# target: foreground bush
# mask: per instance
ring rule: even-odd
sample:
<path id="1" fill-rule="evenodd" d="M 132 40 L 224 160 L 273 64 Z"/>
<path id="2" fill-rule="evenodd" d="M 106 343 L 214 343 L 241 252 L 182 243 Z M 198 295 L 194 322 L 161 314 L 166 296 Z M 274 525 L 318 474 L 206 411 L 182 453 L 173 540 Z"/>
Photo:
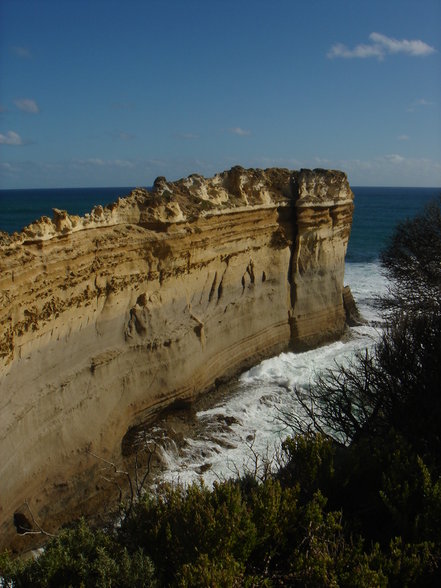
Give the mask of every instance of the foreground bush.
<path id="1" fill-rule="evenodd" d="M 148 588 L 156 586 L 152 561 L 140 549 L 129 554 L 127 549 L 118 542 L 112 534 L 90 529 L 84 521 L 81 521 L 72 528 L 64 530 L 55 538 L 49 541 L 43 553 L 37 559 L 26 562 L 12 561 L 5 553 L 0 559 L 0 572 L 4 579 L 5 585 L 19 588 L 36 587 L 55 588 L 71 586 L 89 588 L 95 587 Z"/>
<path id="2" fill-rule="evenodd" d="M 308 480 L 309 486 L 301 489 L 294 472 L 290 471 L 291 483 L 282 482 L 273 478 L 262 482 L 238 480 L 219 483 L 211 490 L 201 485 L 193 485 L 186 489 L 166 486 L 157 498 L 147 497 L 139 503 L 131 516 L 116 534 L 90 529 L 83 521 L 49 542 L 44 553 L 37 560 L 26 563 L 12 562 L 4 557 L 1 563 L 2 573 L 8 585 L 57 587 L 68 586 L 180 586 L 184 587 L 213 586 L 397 586 L 416 585 L 423 580 L 429 586 L 437 560 L 433 541 L 407 542 L 399 537 L 392 537 L 385 543 L 367 541 L 351 527 L 350 518 L 346 521 L 342 510 L 329 510 L 327 499 L 315 487 L 314 472 L 319 477 L 323 467 L 328 471 L 330 449 L 328 441 L 316 436 L 288 440 L 287 445 L 290 455 L 310 453 L 311 459 L 296 468 L 301 479 Z"/>

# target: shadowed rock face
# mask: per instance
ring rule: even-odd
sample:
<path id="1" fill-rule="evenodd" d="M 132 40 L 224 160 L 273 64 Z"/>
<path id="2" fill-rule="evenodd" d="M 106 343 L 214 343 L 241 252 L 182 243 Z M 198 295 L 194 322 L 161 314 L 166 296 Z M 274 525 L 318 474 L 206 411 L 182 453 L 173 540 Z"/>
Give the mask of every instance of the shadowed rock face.
<path id="1" fill-rule="evenodd" d="M 139 189 L 108 207 L 98 207 L 82 218 L 55 209 L 53 219 L 44 217 L 15 235 L 0 233 L 0 544 L 24 547 L 26 538 L 16 536 L 14 513 L 26 513 L 23 506 L 27 501 L 35 518 L 48 530 L 82 512 L 91 512 L 100 500 L 99 466 L 88 451 L 121 463 L 121 442 L 129 427 L 155 417 L 160 410 L 177 400 L 189 400 L 213 387 L 217 379 L 229 377 L 260 360 L 290 347 L 300 349 L 318 345 L 341 335 L 345 326 L 343 294 L 344 259 L 352 221 L 353 197 L 344 172 L 319 170 L 290 171 L 285 169 L 247 170 L 237 167 L 208 179 L 195 175 L 173 183 L 158 177 L 151 192 Z"/>

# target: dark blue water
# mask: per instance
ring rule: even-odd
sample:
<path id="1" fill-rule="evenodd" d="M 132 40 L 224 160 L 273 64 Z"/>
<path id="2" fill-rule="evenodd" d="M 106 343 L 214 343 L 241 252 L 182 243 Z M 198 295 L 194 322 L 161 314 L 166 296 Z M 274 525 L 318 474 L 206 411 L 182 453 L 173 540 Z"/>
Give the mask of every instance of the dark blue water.
<path id="1" fill-rule="evenodd" d="M 354 187 L 355 209 L 352 229 L 347 256 L 347 262 L 369 262 L 377 260 L 379 253 L 386 243 L 398 221 L 415 216 L 430 201 L 441 195 L 441 188 L 410 188 Z M 120 196 L 127 195 L 132 189 L 128 187 L 116 187 L 114 188 L 103 188 L 20 190 L 0 190 L 0 230 L 11 232 L 20 230 L 25 226 L 43 215 L 52 216 L 52 208 L 64 209 L 70 213 L 82 215 L 91 211 L 94 205 L 100 204 L 104 205 L 114 201 Z"/>
<path id="2" fill-rule="evenodd" d="M 114 187 L 112 188 L 95 188 L 43 189 L 0 190 L 0 230 L 10 232 L 18 231 L 42 216 L 52 217 L 52 209 L 56 208 L 67 211 L 71 214 L 83 215 L 91 210 L 97 204 L 105 205 L 115 201 L 118 197 L 128 195 L 133 188 L 127 187 Z"/>
<path id="3" fill-rule="evenodd" d="M 421 211 L 427 203 L 438 198 L 441 194 L 441 188 L 429 188 L 359 187 L 352 187 L 355 196 L 354 201 L 355 206 L 352 229 L 346 258 L 346 262 L 371 262 L 377 260 L 380 252 L 385 246 L 397 223 L 407 218 L 412 218 Z"/>

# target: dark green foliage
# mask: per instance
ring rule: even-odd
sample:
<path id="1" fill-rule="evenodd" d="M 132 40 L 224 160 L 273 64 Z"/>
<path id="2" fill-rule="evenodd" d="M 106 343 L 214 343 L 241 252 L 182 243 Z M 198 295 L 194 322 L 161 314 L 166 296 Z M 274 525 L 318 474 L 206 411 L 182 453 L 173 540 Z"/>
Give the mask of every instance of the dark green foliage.
<path id="1" fill-rule="evenodd" d="M 211 491 L 197 484 L 186 489 L 166 487 L 157 499 L 148 498 L 139 505 L 131 521 L 127 521 L 122 531 L 123 539 L 141 547 L 153 557 L 162 585 L 197 586 L 274 586 L 285 585 L 336 586 L 353 585 L 355 579 L 360 586 L 381 585 L 384 579 L 381 569 L 376 569 L 378 557 L 377 549 L 365 553 L 362 540 L 354 543 L 345 537 L 341 520 L 341 513 L 326 510 L 327 501 L 318 490 L 303 501 L 299 501 L 300 485 L 284 486 L 278 480 L 268 479 L 248 489 L 238 480 L 217 484 Z"/>
<path id="2" fill-rule="evenodd" d="M 282 449 L 285 455 L 285 460 L 286 464 L 278 473 L 278 478 L 288 485 L 292 484 L 293 482 L 298 484 L 303 495 L 309 496 L 324 485 L 332 482 L 334 475 L 334 461 L 337 448 L 335 443 L 325 436 L 318 434 L 308 433 L 287 438 L 282 445 Z"/>
<path id="3" fill-rule="evenodd" d="M 382 300 L 384 308 L 413 311 L 418 313 L 435 309 L 440 312 L 441 270 L 441 199 L 426 206 L 423 213 L 412 219 L 403 222 L 398 225 L 387 247 L 381 256 L 382 264 L 393 283 L 388 297 Z"/>
<path id="4" fill-rule="evenodd" d="M 378 344 L 372 352 L 360 352 L 349 366 L 342 366 L 320 377 L 307 400 L 299 397 L 305 408 L 316 425 L 317 429 L 331 431 L 335 439 L 347 444 L 363 437 L 379 438 L 392 428 L 406 438 L 420 452 L 431 459 L 435 458 L 441 467 L 441 360 L 441 313 L 429 312 L 416 315 L 399 314 L 394 316 L 394 322 L 387 327 Z"/>
<path id="5" fill-rule="evenodd" d="M 126 548 L 116 542 L 113 536 L 100 530 L 92 531 L 83 520 L 70 529 L 62 531 L 57 537 L 48 543 L 43 554 L 27 563 L 13 562 L 5 555 L 0 562 L 0 572 L 15 588 L 40 587 L 48 588 L 77 587 L 99 587 L 103 588 L 118 587 L 135 587 L 144 588 L 156 586 L 154 579 L 154 570 L 151 560 L 139 549 L 130 555 Z"/>
<path id="6" fill-rule="evenodd" d="M 239 485 L 234 483 L 217 484 L 213 492 L 201 485 L 192 485 L 187 489 L 167 486 L 157 498 L 147 497 L 137 505 L 134 515 L 123 526 L 122 532 L 123 540 L 133 547 L 139 545 L 151 554 L 158 567 L 158 571 L 166 584 L 172 580 L 183 564 L 196 562 L 200 553 L 205 553 L 211 558 L 221 558 L 229 554 L 237 561 L 245 561 L 255 544 L 256 533 L 240 491 Z"/>
<path id="7" fill-rule="evenodd" d="M 321 490 L 315 490 L 316 480 L 321 480 L 330 488 L 341 481 L 339 470 L 330 465 L 336 455 L 328 439 L 311 435 L 288 440 L 284 448 L 293 459 L 300 457 L 296 467 L 281 476 L 284 482 L 271 478 L 253 485 L 238 480 L 219 483 L 211 490 L 199 485 L 182 488 L 165 487 L 159 497 L 142 499 L 117 534 L 90 530 L 84 522 L 62 533 L 48 544 L 44 553 L 35 561 L 26 563 L 12 562 L 4 557 L 0 564 L 4 578 L 18 586 L 155 586 L 170 586 L 387 586 L 417 585 L 423 577 L 428 586 L 436 577 L 436 565 L 439 560 L 435 546 L 439 537 L 441 482 L 434 482 L 421 460 L 412 465 L 419 470 L 419 476 L 409 488 L 400 484 L 402 477 L 400 472 L 401 456 L 397 454 L 391 457 L 394 466 L 382 480 L 382 490 L 377 493 L 383 516 L 388 513 L 392 531 L 384 542 L 367 542 L 356 530 L 356 517 L 349 507 L 345 517 L 345 504 L 339 509 L 332 509 Z M 407 539 L 395 536 L 394 529 L 406 530 Z M 301 489 L 299 480 L 306 481 L 309 486 Z M 416 495 L 420 503 L 412 504 Z"/>

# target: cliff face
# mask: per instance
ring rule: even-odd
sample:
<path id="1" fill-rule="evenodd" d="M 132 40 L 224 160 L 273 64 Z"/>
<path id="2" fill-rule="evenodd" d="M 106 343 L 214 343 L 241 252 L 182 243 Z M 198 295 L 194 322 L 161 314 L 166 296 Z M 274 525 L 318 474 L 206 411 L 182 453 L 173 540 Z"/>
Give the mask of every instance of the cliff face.
<path id="1" fill-rule="evenodd" d="M 249 170 L 234 168 L 209 180 L 197 175 L 172 183 L 158 177 L 152 191 L 134 190 L 131 195 L 107 207 L 97 207 L 82 219 L 56 209 L 53 219 L 43 218 L 16 235 L 0 235 L 0 535 L 4 544 L 21 545 L 13 522 L 14 512 L 23 512 L 27 501 L 35 518 L 49 530 L 75 513 L 91 510 L 99 497 L 97 461 L 87 451 L 120 462 L 122 438 L 131 426 L 149 419 L 175 400 L 189 399 L 213 387 L 217 379 L 228 377 L 261 359 L 289 347 L 308 348 L 341 335 L 345 325 L 343 294 L 344 259 L 352 220 L 353 196 L 343 172 L 321 170 L 293 172 L 285 169 Z"/>

